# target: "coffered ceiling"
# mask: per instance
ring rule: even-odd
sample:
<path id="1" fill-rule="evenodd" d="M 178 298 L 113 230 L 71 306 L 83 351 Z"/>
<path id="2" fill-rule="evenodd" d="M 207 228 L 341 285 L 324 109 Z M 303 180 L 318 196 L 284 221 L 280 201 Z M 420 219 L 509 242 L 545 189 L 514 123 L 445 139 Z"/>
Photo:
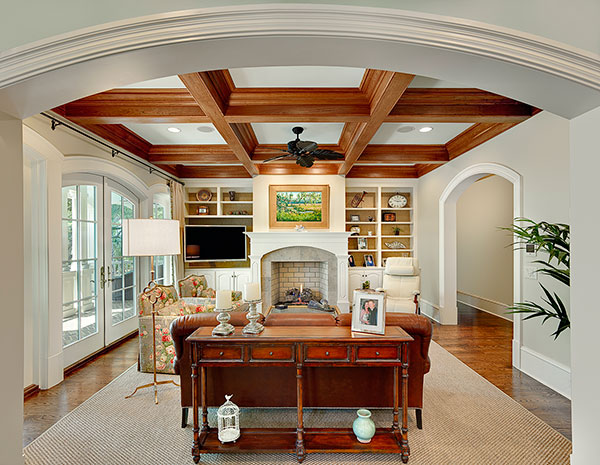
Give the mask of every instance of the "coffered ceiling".
<path id="1" fill-rule="evenodd" d="M 248 177 L 260 174 L 340 174 L 349 177 L 419 177 L 534 115 L 538 110 L 528 105 L 491 93 L 425 77 L 370 69 L 305 66 L 246 68 L 195 73 L 152 80 L 86 97 L 53 110 L 60 115 L 130 152 L 143 158 L 180 177 Z M 318 142 L 320 148 L 333 150 L 344 155 L 344 160 L 319 160 L 310 168 L 299 167 L 293 160 L 265 162 L 268 158 L 278 155 L 294 137 L 291 130 L 295 125 L 305 128 L 300 139 Z"/>

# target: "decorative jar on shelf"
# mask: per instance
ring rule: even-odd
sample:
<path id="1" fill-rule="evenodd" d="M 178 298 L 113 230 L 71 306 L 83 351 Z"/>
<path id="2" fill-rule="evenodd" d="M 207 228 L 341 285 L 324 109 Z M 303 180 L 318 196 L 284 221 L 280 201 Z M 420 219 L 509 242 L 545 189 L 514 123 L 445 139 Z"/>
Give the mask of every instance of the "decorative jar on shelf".
<path id="1" fill-rule="evenodd" d="M 371 412 L 366 409 L 359 409 L 357 412 L 357 417 L 353 423 L 353 431 L 356 436 L 358 441 L 362 443 L 369 443 L 375 434 L 376 428 L 374 423 L 371 417 Z"/>

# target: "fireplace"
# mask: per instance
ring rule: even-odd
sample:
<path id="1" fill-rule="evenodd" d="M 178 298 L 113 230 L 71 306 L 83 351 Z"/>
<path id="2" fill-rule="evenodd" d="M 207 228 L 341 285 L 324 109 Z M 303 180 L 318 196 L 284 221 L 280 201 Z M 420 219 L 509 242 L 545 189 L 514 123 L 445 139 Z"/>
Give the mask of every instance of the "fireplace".
<path id="1" fill-rule="evenodd" d="M 283 300 L 286 292 L 289 288 L 309 287 L 315 294 L 315 300 L 326 299 L 330 305 L 336 305 L 343 312 L 347 312 L 349 307 L 348 296 L 348 237 L 351 233 L 343 232 L 252 232 L 247 234 L 250 238 L 251 253 L 250 257 L 253 280 L 261 283 L 262 308 L 265 309 Z"/>
<path id="2" fill-rule="evenodd" d="M 271 304 L 282 303 L 289 301 L 288 295 L 297 293 L 303 303 L 308 303 L 308 292 L 302 292 L 302 290 L 309 290 L 311 295 L 312 300 L 320 301 L 322 299 L 329 300 L 328 287 L 328 266 L 326 261 L 282 261 L 280 262 L 271 262 Z M 295 289 L 297 292 L 291 292 Z"/>

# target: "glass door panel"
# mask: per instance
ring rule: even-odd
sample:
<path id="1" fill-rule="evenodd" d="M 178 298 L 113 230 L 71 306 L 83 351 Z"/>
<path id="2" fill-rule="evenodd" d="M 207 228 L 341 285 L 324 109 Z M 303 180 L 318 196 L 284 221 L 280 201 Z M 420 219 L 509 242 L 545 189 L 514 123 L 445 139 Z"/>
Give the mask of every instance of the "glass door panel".
<path id="1" fill-rule="evenodd" d="M 102 348 L 104 343 L 103 321 L 99 316 L 102 309 L 102 296 L 98 288 L 99 278 L 98 274 L 99 262 L 102 258 L 102 246 L 98 233 L 101 228 L 101 215 L 96 214 L 100 208 L 101 197 L 99 195 L 102 189 L 101 178 L 86 177 L 89 182 L 64 186 L 62 190 L 62 264 L 63 286 L 63 342 L 65 367 Z"/>
<path id="2" fill-rule="evenodd" d="M 136 304 L 138 284 L 137 262 L 135 258 L 122 256 L 122 224 L 123 220 L 137 217 L 138 202 L 134 195 L 122 186 L 107 180 L 105 184 L 105 200 L 110 207 L 106 209 L 107 235 L 106 243 L 110 245 L 106 250 L 107 275 L 108 279 L 107 286 L 107 293 L 105 319 L 107 344 L 114 341 L 136 329 L 138 325 L 136 315 Z"/>

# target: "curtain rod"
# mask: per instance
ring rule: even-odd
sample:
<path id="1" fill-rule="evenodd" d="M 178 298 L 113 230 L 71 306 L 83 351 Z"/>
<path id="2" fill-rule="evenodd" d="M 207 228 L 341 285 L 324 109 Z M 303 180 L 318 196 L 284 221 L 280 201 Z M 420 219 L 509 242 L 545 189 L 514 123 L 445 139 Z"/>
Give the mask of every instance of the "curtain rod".
<path id="1" fill-rule="evenodd" d="M 81 135 L 111 150 L 112 157 L 119 155 L 121 155 L 136 163 L 144 166 L 149 169 L 149 173 L 156 175 L 171 182 L 176 182 L 182 185 L 186 184 L 165 171 L 148 162 L 144 161 L 136 156 L 130 154 L 98 138 L 93 136 L 70 124 L 63 121 L 55 116 L 42 112 L 41 115 L 51 120 L 51 127 L 53 131 L 59 126 L 64 126 Z"/>

